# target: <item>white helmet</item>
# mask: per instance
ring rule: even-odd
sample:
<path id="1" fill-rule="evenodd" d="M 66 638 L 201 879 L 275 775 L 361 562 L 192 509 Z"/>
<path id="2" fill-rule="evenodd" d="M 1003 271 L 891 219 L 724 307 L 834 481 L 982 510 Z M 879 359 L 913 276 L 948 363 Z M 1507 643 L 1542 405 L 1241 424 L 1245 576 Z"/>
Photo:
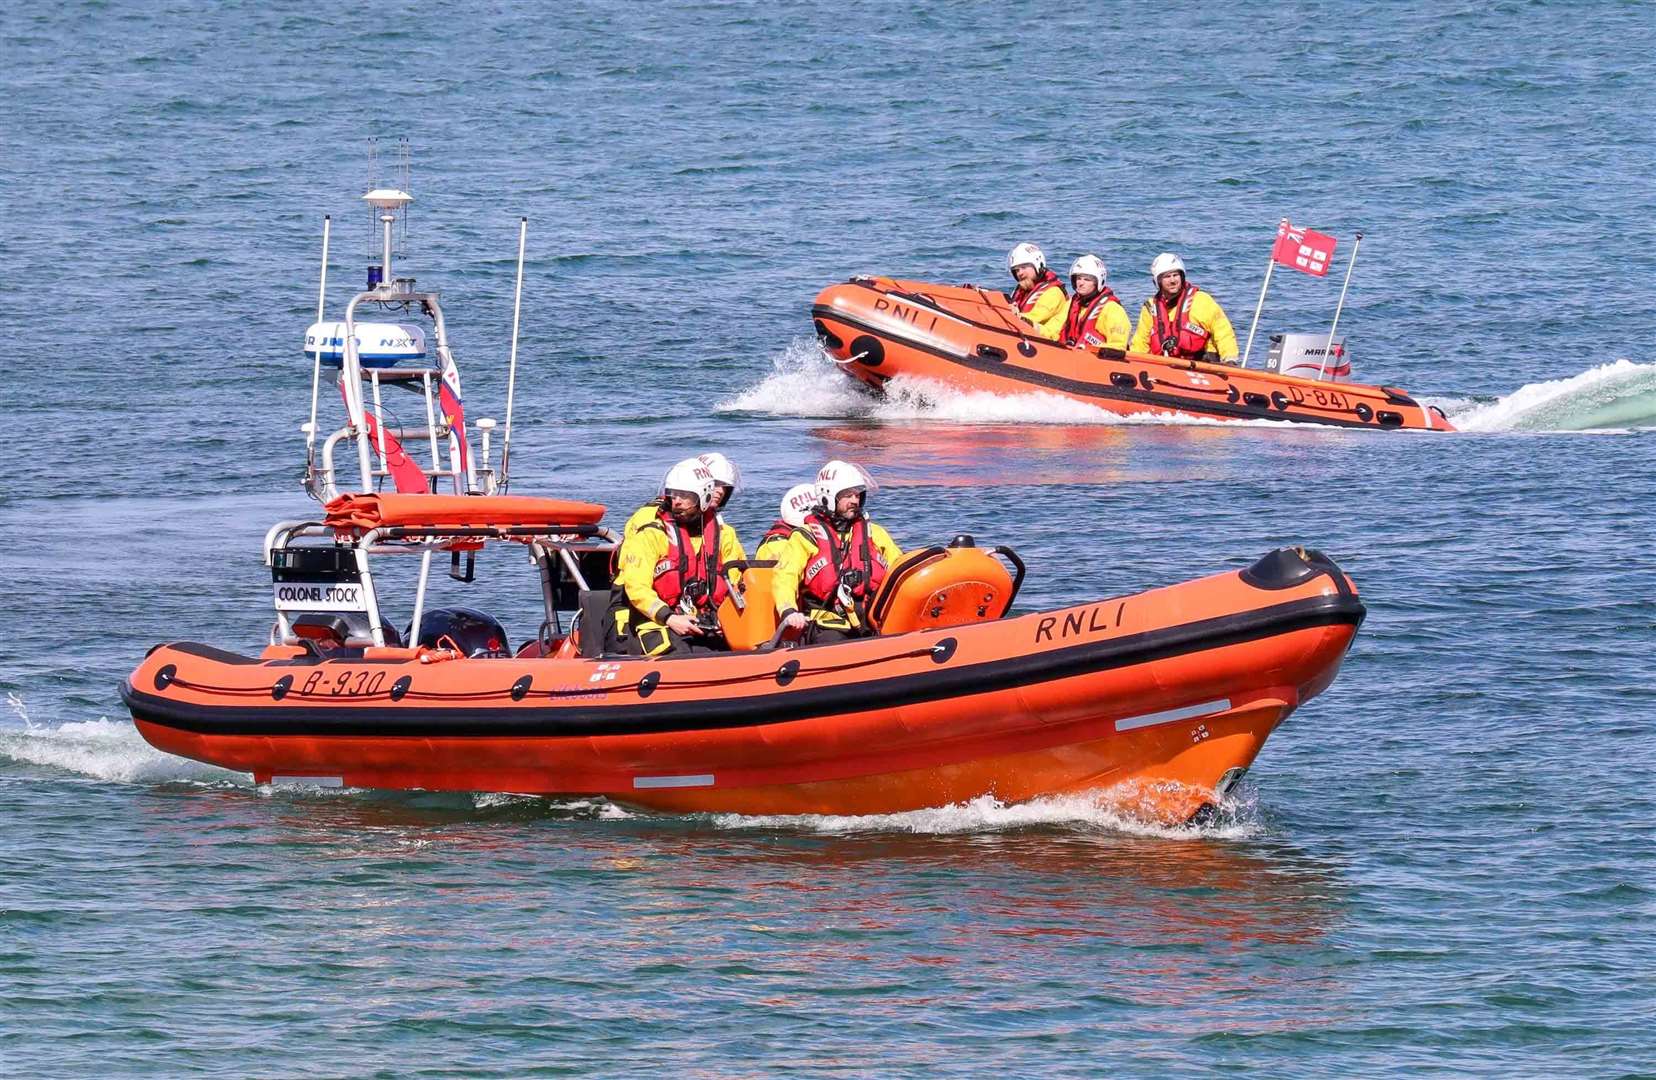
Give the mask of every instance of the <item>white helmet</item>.
<path id="1" fill-rule="evenodd" d="M 710 452 L 698 455 L 696 459 L 710 470 L 716 483 L 730 487 L 735 491 L 741 490 L 741 475 L 738 467 L 720 452 Z"/>
<path id="2" fill-rule="evenodd" d="M 1153 281 L 1158 284 L 1160 276 L 1171 271 L 1177 271 L 1184 275 L 1186 267 L 1179 256 L 1170 252 L 1164 252 L 1156 257 L 1153 261 L 1150 270 Z"/>
<path id="3" fill-rule="evenodd" d="M 1076 259 L 1070 267 L 1069 275 L 1072 285 L 1074 277 L 1078 275 L 1085 275 L 1094 277 L 1099 287 L 1103 287 L 1107 279 L 1107 269 L 1103 261 L 1095 255 L 1085 254 Z"/>
<path id="4" fill-rule="evenodd" d="M 684 492 L 697 497 L 699 509 L 706 511 L 713 501 L 717 483 L 711 470 L 698 459 L 692 458 L 677 463 L 667 473 L 663 481 L 662 494 L 666 496 L 674 492 Z"/>
<path id="5" fill-rule="evenodd" d="M 855 464 L 839 460 L 832 460 L 821 468 L 817 476 L 816 487 L 818 499 L 832 511 L 836 508 L 838 496 L 844 492 L 859 487 L 871 492 L 878 490 L 878 485 L 866 471 Z"/>
<path id="6" fill-rule="evenodd" d="M 780 504 L 780 515 L 783 521 L 797 528 L 803 528 L 807 517 L 819 504 L 818 486 L 814 483 L 802 483 L 792 486 L 784 495 Z"/>
<path id="7" fill-rule="evenodd" d="M 1023 242 L 1013 247 L 1008 255 L 1008 270 L 1012 272 L 1018 265 L 1032 264 L 1038 274 L 1045 270 L 1047 265 L 1044 254 L 1040 248 L 1033 243 Z"/>

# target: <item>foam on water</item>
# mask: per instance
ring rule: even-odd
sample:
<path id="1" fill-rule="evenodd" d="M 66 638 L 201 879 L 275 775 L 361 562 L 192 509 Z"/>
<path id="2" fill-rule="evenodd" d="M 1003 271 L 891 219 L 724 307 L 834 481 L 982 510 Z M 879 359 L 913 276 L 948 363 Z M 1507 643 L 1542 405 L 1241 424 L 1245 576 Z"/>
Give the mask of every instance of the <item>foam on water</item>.
<path id="1" fill-rule="evenodd" d="M 881 395 L 871 394 L 852 380 L 810 338 L 795 338 L 772 360 L 772 372 L 755 385 L 718 404 L 719 411 L 813 418 L 858 418 L 891 421 L 935 420 L 962 423 L 1246 426 L 1279 429 L 1285 426 L 1277 421 L 1231 421 L 1166 413 L 1127 418 L 1061 395 L 1042 393 L 1007 395 L 962 390 L 929 380 L 903 376 L 892 378 Z M 1620 359 L 1567 378 L 1529 384 L 1490 403 L 1458 397 L 1423 397 L 1422 401 L 1442 408 L 1462 432 L 1546 431 L 1565 432 L 1656 427 L 1656 365 Z"/>
<path id="2" fill-rule="evenodd" d="M 1238 839 L 1256 835 L 1260 830 L 1255 802 L 1250 798 L 1232 798 L 1220 803 L 1220 814 L 1209 824 L 1198 827 L 1172 827 L 1151 823 L 1124 811 L 1106 797 L 1077 795 L 1041 798 L 1009 805 L 987 795 L 962 803 L 899 813 L 871 815 L 713 815 L 716 826 L 729 829 L 784 829 L 840 835 L 895 832 L 928 835 L 999 832 L 1048 826 L 1093 828 L 1111 832 L 1168 839 Z"/>
<path id="3" fill-rule="evenodd" d="M 857 418 L 890 421 L 930 420 L 961 423 L 1019 423 L 1065 425 L 1210 425 L 1281 426 L 1273 421 L 1227 421 L 1169 413 L 1127 417 L 1061 395 L 1042 392 L 1010 395 L 961 390 L 932 380 L 901 375 L 890 379 L 879 396 L 871 393 L 846 376 L 812 339 L 794 339 L 772 360 L 772 372 L 759 383 L 718 404 L 718 411 L 815 418 Z"/>
<path id="4" fill-rule="evenodd" d="M 469 795 L 474 808 L 480 810 L 536 810 L 558 817 L 598 820 L 631 820 L 640 816 L 603 798 L 549 798 L 545 796 L 490 792 L 475 792 Z"/>
<path id="5" fill-rule="evenodd" d="M 759 383 L 718 404 L 716 410 L 722 412 L 747 412 L 781 416 L 828 418 L 869 415 L 875 401 L 852 380 L 839 372 L 814 339 L 797 337 L 772 358 L 772 372 Z"/>
<path id="6" fill-rule="evenodd" d="M 105 781 L 152 784 L 175 781 L 220 784 L 226 783 L 249 784 L 250 776 L 183 759 L 160 751 L 146 743 L 131 723 L 101 719 L 66 723 L 53 727 L 32 724 L 21 729 L 0 729 L 0 759 L 53 768 Z"/>
<path id="7" fill-rule="evenodd" d="M 923 378 L 899 375 L 886 384 L 883 396 L 874 400 L 865 413 L 871 418 L 890 421 L 929 420 L 963 423 L 1018 423 L 1060 425 L 1132 426 L 1137 425 L 1283 427 L 1279 422 L 1264 420 L 1231 421 L 1169 412 L 1124 416 L 1060 395 L 1042 392 L 1008 395 L 979 391 L 965 391 Z"/>
<path id="8" fill-rule="evenodd" d="M 1621 359 L 1589 369 L 1572 377 L 1529 384 L 1488 404 L 1468 401 L 1438 402 L 1462 432 L 1524 431 L 1583 431 L 1656 427 L 1656 365 Z"/>

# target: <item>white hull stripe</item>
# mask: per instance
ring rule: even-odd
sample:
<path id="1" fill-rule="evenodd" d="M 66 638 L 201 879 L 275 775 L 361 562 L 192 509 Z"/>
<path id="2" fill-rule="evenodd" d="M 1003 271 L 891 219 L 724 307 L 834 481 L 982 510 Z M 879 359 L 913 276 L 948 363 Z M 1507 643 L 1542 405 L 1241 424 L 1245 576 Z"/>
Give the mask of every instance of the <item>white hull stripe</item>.
<path id="1" fill-rule="evenodd" d="M 344 787 L 342 778 L 337 776 L 300 776 L 274 775 L 272 779 L 272 785 L 300 785 L 327 788 L 340 788 Z"/>
<path id="2" fill-rule="evenodd" d="M 714 786 L 715 779 L 712 774 L 695 775 L 634 777 L 633 782 L 634 789 L 651 789 L 709 787 Z"/>
<path id="3" fill-rule="evenodd" d="M 1230 700 L 1224 699 L 1116 720 L 1115 728 L 1118 733 L 1159 724 L 1195 718 L 1229 710 L 1232 706 Z"/>

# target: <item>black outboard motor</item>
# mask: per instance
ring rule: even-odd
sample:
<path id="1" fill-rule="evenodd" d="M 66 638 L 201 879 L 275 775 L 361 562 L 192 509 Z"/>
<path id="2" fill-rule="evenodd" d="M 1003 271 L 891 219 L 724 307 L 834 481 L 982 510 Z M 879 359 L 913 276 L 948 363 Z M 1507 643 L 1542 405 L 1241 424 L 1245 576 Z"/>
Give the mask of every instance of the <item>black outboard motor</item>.
<path id="1" fill-rule="evenodd" d="M 472 658 L 485 657 L 507 657 L 511 655 L 507 635 L 501 623 L 490 615 L 470 608 L 437 608 L 423 613 L 417 645 L 432 648 L 448 647 L 450 642 L 464 656 Z"/>

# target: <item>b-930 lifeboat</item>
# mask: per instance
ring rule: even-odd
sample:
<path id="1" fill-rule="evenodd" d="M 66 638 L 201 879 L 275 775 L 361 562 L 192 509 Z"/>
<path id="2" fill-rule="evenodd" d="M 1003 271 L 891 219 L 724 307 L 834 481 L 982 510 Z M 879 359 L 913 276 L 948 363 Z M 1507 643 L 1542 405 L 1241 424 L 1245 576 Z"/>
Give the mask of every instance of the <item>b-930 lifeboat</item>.
<path id="1" fill-rule="evenodd" d="M 1061 395 L 1125 417 L 1176 414 L 1222 420 L 1274 420 L 1363 429 L 1455 430 L 1443 413 L 1394 387 L 1366 385 L 1330 378 L 1326 363 L 1308 369 L 1322 378 L 1110 350 L 1071 349 L 1041 338 L 1015 312 L 1005 294 L 988 289 L 861 276 L 823 290 L 811 308 L 818 337 L 845 373 L 878 390 L 896 375 L 914 376 L 964 390 L 1010 395 L 1042 392 Z"/>
<path id="2" fill-rule="evenodd" d="M 1348 577 L 1316 551 L 1278 549 L 1247 568 L 1153 590 L 1016 616 L 1007 614 L 1024 573 L 1014 552 L 976 548 L 967 537 L 905 555 L 870 608 L 879 636 L 797 649 L 769 648 L 774 622 L 764 564 L 748 564 L 738 595 L 753 599 L 724 615 L 733 651 L 673 659 L 604 654 L 599 649 L 614 536 L 599 525 L 603 506 L 521 496 L 342 495 L 320 520 L 280 523 L 265 542 L 278 613 L 270 644 L 255 656 L 190 642 L 155 646 L 120 689 L 142 737 L 164 751 L 251 774 L 257 782 L 585 796 L 667 812 L 870 814 L 911 810 L 991 796 L 1009 803 L 1058 794 L 1096 793 L 1151 819 L 1183 823 L 1231 788 L 1282 719 L 1332 681 L 1366 611 Z M 452 578 L 469 582 L 483 550 L 527 552 L 545 622 L 515 651 L 497 620 L 470 609 L 434 609 L 432 559 L 447 552 Z M 373 566 L 388 555 L 415 555 L 419 568 L 409 623 L 401 633 L 389 617 Z"/>

